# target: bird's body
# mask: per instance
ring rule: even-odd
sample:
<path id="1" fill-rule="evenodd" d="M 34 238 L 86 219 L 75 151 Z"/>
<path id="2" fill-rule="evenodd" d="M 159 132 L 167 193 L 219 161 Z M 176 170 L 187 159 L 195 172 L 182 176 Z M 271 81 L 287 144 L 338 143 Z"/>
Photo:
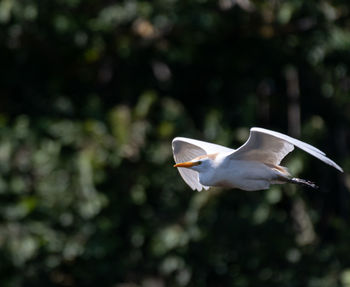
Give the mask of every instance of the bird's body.
<path id="1" fill-rule="evenodd" d="M 277 183 L 279 178 L 284 177 L 279 171 L 268 166 L 260 162 L 239 160 L 230 160 L 226 158 L 217 164 L 215 169 L 211 173 L 210 171 L 199 173 L 199 181 L 202 185 L 209 186 L 217 186 L 233 188 L 238 188 L 244 190 L 267 189 L 270 185 L 270 183 Z"/>
<path id="2" fill-rule="evenodd" d="M 279 133 L 260 128 L 252 128 L 248 141 L 242 146 L 236 150 L 210 143 L 186 138 L 179 137 L 174 139 L 172 144 L 175 164 L 186 183 L 193 189 L 202 190 L 202 188 L 207 189 L 212 186 L 217 186 L 233 188 L 237 188 L 249 191 L 266 189 L 270 187 L 270 184 L 280 184 L 288 182 L 307 185 L 312 187 L 316 187 L 313 183 L 301 179 L 293 178 L 285 167 L 279 165 L 282 159 L 297 146 L 328 164 L 342 171 L 342 169 L 334 162 L 325 156 L 325 154 L 313 146 Z"/>
<path id="3" fill-rule="evenodd" d="M 226 157 L 219 161 L 215 161 L 215 168 L 211 170 L 207 170 L 199 173 L 199 182 L 205 186 L 217 186 L 235 188 L 246 190 L 265 189 L 269 187 L 270 181 L 273 181 L 276 177 L 276 171 L 259 162 L 252 161 L 230 160 Z"/>

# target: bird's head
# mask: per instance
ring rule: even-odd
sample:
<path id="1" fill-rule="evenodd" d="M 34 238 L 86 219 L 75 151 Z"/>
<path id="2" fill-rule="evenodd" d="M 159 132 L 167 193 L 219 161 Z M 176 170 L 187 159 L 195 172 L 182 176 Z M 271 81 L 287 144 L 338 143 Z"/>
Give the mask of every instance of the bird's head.
<path id="1" fill-rule="evenodd" d="M 174 167 L 177 167 L 188 168 L 199 172 L 202 171 L 209 169 L 211 166 L 212 168 L 214 158 L 206 155 L 204 156 L 197 157 L 189 161 L 175 164 Z"/>

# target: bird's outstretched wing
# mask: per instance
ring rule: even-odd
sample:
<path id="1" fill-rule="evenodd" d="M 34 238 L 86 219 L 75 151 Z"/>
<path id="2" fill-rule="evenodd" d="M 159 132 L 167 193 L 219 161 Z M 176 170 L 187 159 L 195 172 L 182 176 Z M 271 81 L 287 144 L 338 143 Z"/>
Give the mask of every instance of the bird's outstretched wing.
<path id="1" fill-rule="evenodd" d="M 261 128 L 253 127 L 250 131 L 250 136 L 244 145 L 243 145 L 230 155 L 230 158 L 234 159 L 249 160 L 260 161 L 271 164 L 278 165 L 285 156 L 294 149 L 295 146 L 305 151 L 329 165 L 343 172 L 342 168 L 329 158 L 324 155 L 326 154 L 313 146 L 301 141 L 280 133 Z"/>
<path id="2" fill-rule="evenodd" d="M 202 141 L 181 137 L 177 137 L 173 139 L 172 144 L 173 154 L 175 162 L 178 163 L 189 161 L 196 157 L 208 154 L 212 154 L 220 152 L 233 152 L 234 150 L 223 146 Z M 192 170 L 187 168 L 178 168 L 180 174 L 186 183 L 194 190 L 202 191 L 202 188 L 208 189 L 209 187 L 200 184 L 198 176 L 198 172 Z"/>

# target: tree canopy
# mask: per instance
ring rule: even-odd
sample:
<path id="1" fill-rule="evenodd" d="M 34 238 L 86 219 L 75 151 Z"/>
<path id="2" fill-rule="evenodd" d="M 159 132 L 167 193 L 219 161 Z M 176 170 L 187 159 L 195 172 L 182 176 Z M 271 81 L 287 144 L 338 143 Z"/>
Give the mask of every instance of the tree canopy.
<path id="1" fill-rule="evenodd" d="M 261 0 L 192 0 L 118 1 L 66 0 L 37 1 L 2 0 L 0 4 L 0 216 L 0 286 L 98 286 L 132 287 L 137 286 L 300 286 L 317 287 L 350 286 L 350 224 L 349 220 L 350 158 L 350 8 L 347 1 Z M 193 191 L 184 183 L 173 165 L 171 141 L 175 136 L 185 136 L 214 142 L 236 148 L 246 140 L 251 126 L 259 126 L 290 134 L 318 147 L 343 167 L 345 173 L 341 174 L 301 151 L 295 151 L 284 163 L 294 175 L 315 181 L 320 187 L 319 191 L 288 185 L 271 187 L 268 191 L 250 192 L 214 188 L 200 193 Z"/>

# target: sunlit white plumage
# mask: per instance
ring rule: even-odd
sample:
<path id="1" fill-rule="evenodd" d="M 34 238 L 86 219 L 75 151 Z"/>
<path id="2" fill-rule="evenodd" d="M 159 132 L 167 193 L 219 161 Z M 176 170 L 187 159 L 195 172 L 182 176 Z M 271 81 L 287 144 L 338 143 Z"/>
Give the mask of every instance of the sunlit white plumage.
<path id="1" fill-rule="evenodd" d="M 329 165 L 330 165 L 342 172 L 343 171 L 340 166 L 330 159 L 320 150 L 306 143 L 283 134 L 265 129 L 255 127 L 250 129 L 250 135 L 246 143 L 236 150 L 219 145 L 202 141 L 181 137 L 174 138 L 172 142 L 173 153 L 176 164 L 173 166 L 177 167 L 184 181 L 194 190 L 198 190 L 207 189 L 211 186 L 222 186 L 247 190 L 259 190 L 269 188 L 270 184 L 280 184 L 288 182 L 307 185 L 312 187 L 316 187 L 314 184 L 308 181 L 292 177 L 289 173 L 286 168 L 279 165 L 282 159 L 293 150 L 295 146 L 305 151 Z"/>

